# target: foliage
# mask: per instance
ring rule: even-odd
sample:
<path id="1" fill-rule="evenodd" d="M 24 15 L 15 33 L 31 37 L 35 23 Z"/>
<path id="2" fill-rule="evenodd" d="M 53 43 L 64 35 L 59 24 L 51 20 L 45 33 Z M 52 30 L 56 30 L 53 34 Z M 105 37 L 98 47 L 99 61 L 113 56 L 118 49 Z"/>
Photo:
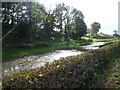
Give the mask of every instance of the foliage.
<path id="1" fill-rule="evenodd" d="M 116 37 L 120 37 L 120 34 L 119 36 L 118 31 L 114 30 L 113 32 L 114 32 L 113 36 Z"/>
<path id="2" fill-rule="evenodd" d="M 103 88 L 116 88 L 116 90 L 119 90 L 120 88 L 120 57 L 116 58 L 113 58 L 109 64 L 108 68 L 104 71 L 104 74 L 101 78 L 101 82 L 99 82 L 99 86 L 101 86 Z"/>
<path id="3" fill-rule="evenodd" d="M 14 89 L 23 88 L 85 88 L 97 88 L 97 82 L 99 82 L 100 78 L 100 77 L 105 69 L 106 69 L 109 63 L 112 59 L 113 58 L 115 58 L 119 56 L 120 46 L 120 42 L 116 42 L 116 43 L 111 44 L 97 50 L 93 50 L 81 55 L 75 56 L 71 56 L 66 58 L 62 58 L 59 60 L 52 63 L 48 63 L 47 62 L 46 67 L 43 67 L 31 70 L 26 70 L 19 73 L 16 73 L 12 75 L 4 77 L 3 80 L 3 90 L 9 88 L 16 88 Z"/>
<path id="4" fill-rule="evenodd" d="M 32 2 L 31 3 L 27 2 L 6 2 L 2 3 L 2 24 L 3 36 L 7 34 L 13 27 L 15 29 L 10 33 L 3 39 L 3 44 L 6 48 L 9 43 L 10 45 L 12 41 L 13 45 L 17 42 L 21 43 L 20 44 L 25 42 L 26 43 L 31 43 L 31 41 L 36 40 L 44 41 L 48 40 L 52 40 L 53 38 L 62 41 L 66 39 L 69 40 L 73 38 L 73 39 L 77 39 L 77 37 L 81 38 L 80 37 L 86 34 L 86 25 L 83 19 L 84 19 L 84 16 L 82 12 L 81 11 L 74 8 L 74 9 L 62 3 L 57 4 L 55 8 L 52 10 L 47 10 L 43 4 Z"/>
<path id="5" fill-rule="evenodd" d="M 12 31 L 13 32 L 9 34 L 11 34 L 10 38 L 12 38 L 12 36 L 18 38 L 16 39 L 20 41 L 20 39 L 28 39 L 28 40 L 32 37 L 30 36 L 31 28 L 31 3 L 27 2 L 3 2 L 2 5 L 2 28 L 3 32 L 2 34 L 3 36 L 7 34 L 11 29 L 16 28 Z"/>
<path id="6" fill-rule="evenodd" d="M 91 24 L 91 35 L 93 35 L 98 34 L 96 33 L 100 31 L 99 30 L 101 27 L 100 23 L 96 22 L 95 22 Z"/>

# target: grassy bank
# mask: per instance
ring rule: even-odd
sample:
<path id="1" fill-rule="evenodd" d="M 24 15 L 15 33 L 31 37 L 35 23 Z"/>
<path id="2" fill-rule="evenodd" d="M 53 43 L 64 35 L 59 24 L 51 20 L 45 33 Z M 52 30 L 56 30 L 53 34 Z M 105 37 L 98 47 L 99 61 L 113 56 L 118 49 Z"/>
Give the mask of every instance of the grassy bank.
<path id="1" fill-rule="evenodd" d="M 118 45 L 118 43 L 114 43 L 101 48 L 97 50 L 93 50 L 81 55 L 68 57 L 69 58 L 63 58 L 55 62 L 46 64 L 46 67 L 39 68 L 31 70 L 23 71 L 22 72 L 13 74 L 4 78 L 3 79 L 3 90 L 7 90 L 9 88 L 16 88 L 14 89 L 22 88 L 26 88 L 24 89 L 31 88 L 70 88 L 81 88 L 79 87 L 94 88 L 101 87 L 98 82 L 101 81 L 101 76 L 104 75 L 104 72 L 110 64 L 108 63 L 112 62 L 113 58 L 115 58 L 119 56 L 120 46 L 120 41 Z"/>
<path id="2" fill-rule="evenodd" d="M 79 40 L 73 40 L 60 42 L 56 41 L 58 42 L 54 41 L 42 42 L 36 41 L 31 44 L 32 45 L 28 45 L 22 44 L 23 45 L 19 44 L 19 45 L 17 44 L 11 47 L 3 49 L 5 48 L 3 46 L 2 57 L 2 61 L 4 62 L 16 59 L 17 58 L 21 58 L 25 56 L 33 55 L 42 54 L 52 51 L 62 49 L 68 49 L 78 46 L 86 45 L 91 44 L 98 42 L 101 42 L 99 41 L 109 43 L 115 41 L 114 39 L 95 39 L 91 40 L 87 39 L 83 39 Z"/>
<path id="3" fill-rule="evenodd" d="M 52 51 L 60 49 L 67 49 L 72 48 L 78 46 L 90 44 L 92 43 L 92 40 L 87 40 L 84 39 L 80 40 L 75 40 L 60 42 L 52 42 L 54 41 L 50 42 L 34 42 L 30 45 L 21 45 L 17 46 L 16 44 L 16 46 L 9 49 L 7 49 L 3 50 L 2 55 L 2 61 L 4 62 L 8 61 L 13 60 L 16 58 L 21 58 L 25 56 L 40 54 L 41 54 Z"/>

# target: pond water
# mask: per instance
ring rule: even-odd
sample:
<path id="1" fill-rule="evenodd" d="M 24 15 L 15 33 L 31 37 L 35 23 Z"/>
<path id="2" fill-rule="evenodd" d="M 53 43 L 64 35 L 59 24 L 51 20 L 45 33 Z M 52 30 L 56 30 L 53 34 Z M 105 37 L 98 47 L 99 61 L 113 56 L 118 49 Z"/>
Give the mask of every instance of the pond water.
<path id="1" fill-rule="evenodd" d="M 59 60 L 60 58 L 64 58 L 70 56 L 80 55 L 80 54 L 84 53 L 83 51 L 79 51 L 74 49 L 70 50 L 55 50 L 57 51 L 47 53 L 43 55 L 38 55 L 25 57 L 21 59 L 17 59 L 13 61 L 3 63 L 2 66 L 2 74 L 3 76 L 8 75 L 14 72 L 18 72 L 22 70 L 29 69 L 33 69 L 39 67 L 44 66 L 46 62 L 53 62 L 55 60 Z M 98 49 L 99 47 L 100 46 L 105 44 L 104 42 L 100 42 L 95 44 L 90 45 L 80 46 L 81 47 L 88 50 L 91 49 Z"/>

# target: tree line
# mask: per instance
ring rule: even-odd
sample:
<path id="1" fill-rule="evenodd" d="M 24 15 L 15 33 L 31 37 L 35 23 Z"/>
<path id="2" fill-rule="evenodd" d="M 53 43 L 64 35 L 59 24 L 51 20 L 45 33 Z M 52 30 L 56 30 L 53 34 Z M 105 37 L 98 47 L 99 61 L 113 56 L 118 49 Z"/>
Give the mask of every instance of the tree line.
<path id="1" fill-rule="evenodd" d="M 40 41 L 49 40 L 59 40 L 61 41 L 73 39 L 79 39 L 83 36 L 87 34 L 87 26 L 85 22 L 84 21 L 85 16 L 84 15 L 81 11 L 75 8 L 68 6 L 63 3 L 56 4 L 56 7 L 52 10 L 47 10 L 44 5 L 37 2 L 3 2 L 2 5 L 2 34 L 3 36 L 7 34 L 12 28 L 15 28 L 6 38 L 8 37 L 14 40 L 14 39 L 18 41 L 18 40 L 22 42 L 26 42 L 30 43 L 33 40 L 42 40 Z M 100 24 L 96 22 L 92 24 L 93 31 L 92 34 L 96 34 L 99 30 L 100 26 Z"/>

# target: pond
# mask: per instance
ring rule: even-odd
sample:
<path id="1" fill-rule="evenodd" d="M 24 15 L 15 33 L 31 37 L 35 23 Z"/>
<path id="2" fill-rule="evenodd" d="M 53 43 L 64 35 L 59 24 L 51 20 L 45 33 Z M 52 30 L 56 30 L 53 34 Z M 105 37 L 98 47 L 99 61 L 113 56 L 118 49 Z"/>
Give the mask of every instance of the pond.
<path id="1" fill-rule="evenodd" d="M 44 66 L 46 62 L 52 62 L 56 60 L 60 60 L 58 59 L 63 58 L 70 56 L 80 55 L 80 54 L 84 53 L 83 51 L 79 51 L 75 49 L 70 49 L 72 50 L 57 50 L 53 52 L 50 52 L 42 55 L 38 55 L 32 56 L 34 55 L 30 56 L 27 56 L 23 58 L 14 60 L 15 61 L 6 62 L 2 64 L 2 74 L 3 76 L 8 75 L 14 72 L 18 72 L 22 70 L 29 69 L 33 69 L 39 67 Z M 100 42 L 95 44 L 90 45 L 80 46 L 79 47 L 89 50 L 94 49 L 98 49 L 99 47 L 100 46 L 105 44 L 104 42 Z"/>

